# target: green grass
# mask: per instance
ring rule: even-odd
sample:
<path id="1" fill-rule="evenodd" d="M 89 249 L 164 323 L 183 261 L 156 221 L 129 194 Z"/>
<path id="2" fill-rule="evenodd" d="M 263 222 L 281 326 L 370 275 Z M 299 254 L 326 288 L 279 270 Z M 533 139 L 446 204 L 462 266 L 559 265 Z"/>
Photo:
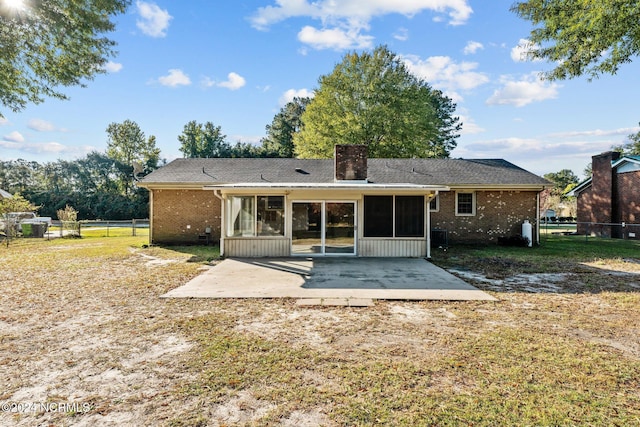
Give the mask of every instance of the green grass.
<path id="1" fill-rule="evenodd" d="M 431 251 L 434 263 L 446 268 L 461 268 L 481 272 L 492 277 L 506 277 L 510 275 L 525 273 L 558 273 L 575 271 L 578 265 L 586 263 L 600 262 L 606 264 L 614 263 L 626 259 L 640 260 L 640 240 L 629 240 L 594 238 L 587 239 L 583 236 L 549 235 L 541 238 L 541 244 L 530 248 L 524 247 L 509 247 L 494 245 L 453 245 L 445 252 L 438 250 Z"/>
<path id="2" fill-rule="evenodd" d="M 82 237 L 125 237 L 132 236 L 134 230 L 130 227 L 108 227 L 110 228 L 102 227 L 96 228 L 86 227 L 82 227 L 81 232 Z M 149 232 L 149 228 L 136 228 L 136 237 L 146 237 L 148 240 Z"/>

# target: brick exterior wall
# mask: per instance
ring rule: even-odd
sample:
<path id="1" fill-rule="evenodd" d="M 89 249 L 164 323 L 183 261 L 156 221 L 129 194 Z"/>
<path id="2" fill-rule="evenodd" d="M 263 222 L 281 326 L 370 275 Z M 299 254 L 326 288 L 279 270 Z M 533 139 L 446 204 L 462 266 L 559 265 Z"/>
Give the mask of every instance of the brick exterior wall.
<path id="1" fill-rule="evenodd" d="M 640 171 L 617 173 L 611 167 L 612 162 L 618 159 L 621 154 L 614 152 L 608 152 L 592 157 L 592 186 L 579 193 L 577 200 L 578 234 L 587 234 L 603 237 L 626 238 L 640 238 L 640 227 L 634 226 L 625 227 L 590 224 L 584 223 L 616 224 L 621 223 L 640 224 Z"/>
<path id="2" fill-rule="evenodd" d="M 335 145 L 334 162 L 335 180 L 365 180 L 367 177 L 367 146 L 350 144 L 351 145 Z"/>
<path id="3" fill-rule="evenodd" d="M 476 191 L 476 216 L 455 216 L 455 191 L 439 193 L 439 212 L 431 212 L 431 228 L 447 229 L 450 244 L 461 243 L 495 243 L 499 237 L 507 237 L 521 234 L 523 220 L 529 220 L 533 227 L 533 239 L 536 244 L 536 191 Z M 152 214 L 153 228 L 152 243 L 202 243 L 198 237 L 204 233 L 207 226 L 212 228 L 212 242 L 219 242 L 221 231 L 221 203 L 212 191 L 196 190 L 153 190 Z"/>
<path id="4" fill-rule="evenodd" d="M 587 234 L 587 228 L 589 228 L 589 233 L 596 230 L 592 230 L 593 226 L 589 226 L 583 223 L 592 222 L 598 222 L 597 219 L 596 212 L 593 211 L 592 206 L 597 206 L 600 202 L 594 195 L 593 188 L 591 186 L 578 194 L 577 201 L 577 221 L 578 219 L 577 230 L 578 234 Z M 602 227 L 598 227 L 598 235 L 603 233 Z"/>
<path id="5" fill-rule="evenodd" d="M 221 213 L 221 201 L 215 196 L 213 191 L 197 190 L 163 190 L 157 189 L 152 191 L 152 243 L 203 243 L 199 236 L 205 233 L 207 227 L 211 227 L 211 240 L 216 243 L 220 241 Z"/>
<path id="6" fill-rule="evenodd" d="M 472 216 L 456 216 L 455 191 L 439 193 L 439 212 L 431 212 L 431 228 L 447 229 L 449 244 L 462 243 L 496 243 L 499 237 L 507 237 L 522 234 L 522 225 L 525 219 L 532 224 L 533 243 L 536 244 L 537 192 L 533 191 L 476 191 L 476 214 Z"/>
<path id="7" fill-rule="evenodd" d="M 616 193 L 615 197 L 616 205 L 616 223 L 636 224 L 640 224 L 640 171 L 620 173 L 616 175 Z M 640 226 L 628 226 L 620 229 L 619 237 L 640 239 Z"/>

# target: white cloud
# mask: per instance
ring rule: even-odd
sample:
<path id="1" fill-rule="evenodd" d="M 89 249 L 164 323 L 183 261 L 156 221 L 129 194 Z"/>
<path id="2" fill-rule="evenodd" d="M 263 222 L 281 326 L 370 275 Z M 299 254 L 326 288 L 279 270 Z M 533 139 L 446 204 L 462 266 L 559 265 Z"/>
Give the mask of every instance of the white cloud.
<path id="1" fill-rule="evenodd" d="M 2 148 L 19 151 L 32 154 L 74 154 L 80 157 L 87 154 L 92 151 L 94 151 L 98 148 L 91 146 L 66 146 L 57 142 L 44 142 L 40 143 L 28 142 L 20 143 L 0 141 L 0 147 Z"/>
<path id="2" fill-rule="evenodd" d="M 314 48 L 319 50 L 324 49 L 333 49 L 340 50 L 356 48 L 357 49 L 370 48 L 373 44 L 373 37 L 360 34 L 358 30 L 343 30 L 338 28 L 328 29 L 323 29 L 319 30 L 310 26 L 305 26 L 298 34 L 298 38 L 301 42 L 309 45 Z"/>
<path id="3" fill-rule="evenodd" d="M 531 103 L 557 98 L 558 94 L 559 85 L 541 80 L 538 73 L 534 72 L 525 76 L 520 80 L 514 80 L 508 76 L 502 76 L 500 80 L 503 85 L 503 87 L 494 91 L 493 95 L 485 102 L 489 105 L 513 105 L 517 107 L 522 107 Z"/>
<path id="4" fill-rule="evenodd" d="M 456 91 L 463 90 L 470 90 L 489 82 L 487 74 L 475 71 L 479 64 L 473 62 L 456 62 L 451 58 L 447 56 L 434 56 L 423 60 L 417 56 L 411 55 L 403 57 L 404 62 L 412 73 L 422 78 L 428 83 L 434 87 L 443 91 L 456 102 L 464 98 Z"/>
<path id="5" fill-rule="evenodd" d="M 462 114 L 459 115 L 460 120 L 463 124 L 463 126 L 460 133 L 463 135 L 469 135 L 482 133 L 487 130 L 480 126 L 469 116 Z"/>
<path id="6" fill-rule="evenodd" d="M 520 39 L 517 45 L 511 49 L 510 55 L 513 61 L 518 62 L 522 62 L 531 61 L 528 57 L 528 53 L 537 49 L 539 47 L 534 44 L 527 39 Z M 533 62 L 540 61 L 540 59 L 534 59 Z"/>
<path id="7" fill-rule="evenodd" d="M 393 37 L 397 40 L 401 41 L 405 41 L 409 39 L 409 34 L 407 29 L 405 28 L 399 28 L 393 35 Z"/>
<path id="8" fill-rule="evenodd" d="M 19 143 L 24 142 L 25 140 L 23 135 L 17 131 L 14 131 L 4 136 L 2 140 L 10 142 Z"/>
<path id="9" fill-rule="evenodd" d="M 136 25 L 143 33 L 152 37 L 165 37 L 169 24 L 172 17 L 167 10 L 164 10 L 154 3 L 150 3 L 142 1 L 137 1 L 136 4 L 137 10 L 141 18 L 136 21 Z"/>
<path id="10" fill-rule="evenodd" d="M 640 131 L 640 127 L 630 127 L 626 128 L 621 128 L 609 130 L 603 130 L 599 129 L 583 131 L 571 131 L 555 133 L 549 134 L 550 137 L 559 138 L 568 138 L 581 137 L 588 136 L 586 137 L 599 136 L 627 136 L 636 133 Z"/>
<path id="11" fill-rule="evenodd" d="M 463 50 L 464 55 L 474 54 L 479 50 L 484 49 L 484 45 L 482 43 L 474 41 L 469 41 Z"/>
<path id="12" fill-rule="evenodd" d="M 399 14 L 410 17 L 427 10 L 440 14 L 448 14 L 450 25 L 460 25 L 465 23 L 473 12 L 467 0 L 344 0 L 338 2 L 334 0 L 275 0 L 275 4 L 259 8 L 250 19 L 253 27 L 260 30 L 265 30 L 274 24 L 291 18 L 306 17 L 320 21 L 322 25 L 322 30 L 306 25 L 298 34 L 298 38 L 301 42 L 309 44 L 317 49 L 338 49 L 367 48 L 372 47 L 374 36 L 361 34 L 369 29 L 369 23 L 374 18 L 392 14 Z M 406 40 L 407 34 L 401 31 L 393 36 L 400 40 Z"/>
<path id="13" fill-rule="evenodd" d="M 564 169 L 570 169 L 580 176 L 594 154 L 610 150 L 613 145 L 618 145 L 624 142 L 625 136 L 640 129 L 638 126 L 632 128 L 571 130 L 562 132 L 544 134 L 528 138 L 514 137 L 504 137 L 487 140 L 480 140 L 473 142 L 461 142 L 452 153 L 452 157 L 475 158 L 503 158 L 539 175 Z"/>
<path id="14" fill-rule="evenodd" d="M 0 116 L 0 126 L 3 126 L 9 124 L 9 121 L 5 118 Z"/>
<path id="15" fill-rule="evenodd" d="M 258 29 L 266 29 L 271 25 L 295 17 L 310 17 L 326 23 L 344 22 L 359 23 L 366 26 L 371 19 L 389 14 L 399 14 L 411 17 L 425 10 L 430 10 L 439 14 L 448 14 L 450 25 L 460 25 L 465 23 L 473 12 L 467 0 L 345 0 L 338 2 L 331 0 L 321 0 L 310 2 L 306 0 L 275 0 L 275 5 L 260 7 L 250 19 L 254 27 Z"/>
<path id="16" fill-rule="evenodd" d="M 182 70 L 178 69 L 170 69 L 168 75 L 159 77 L 158 80 L 159 83 L 165 86 L 173 87 L 190 85 L 191 81 L 189 77 Z"/>
<path id="17" fill-rule="evenodd" d="M 104 66 L 104 68 L 107 72 L 112 73 L 116 73 L 120 71 L 123 67 L 124 66 L 120 63 L 112 62 L 113 61 L 108 61 Z"/>
<path id="18" fill-rule="evenodd" d="M 30 129 L 41 132 L 49 132 L 54 131 L 56 130 L 55 126 L 51 123 L 47 121 L 40 119 L 30 119 L 27 125 Z"/>
<path id="19" fill-rule="evenodd" d="M 221 87 L 226 88 L 231 90 L 235 90 L 239 89 L 244 86 L 245 86 L 246 82 L 245 78 L 234 72 L 228 74 L 227 81 L 217 82 L 209 77 L 204 77 L 201 82 L 202 86 L 206 88 L 213 87 Z"/>
<path id="20" fill-rule="evenodd" d="M 301 89 L 289 89 L 280 97 L 279 102 L 281 106 L 283 106 L 292 101 L 295 97 L 301 98 L 306 97 L 313 98 L 315 94 L 314 91 L 309 90 L 305 88 Z"/>
<path id="21" fill-rule="evenodd" d="M 234 72 L 230 72 L 227 77 L 228 77 L 227 81 L 224 81 L 217 84 L 220 87 L 226 88 L 232 90 L 237 90 L 246 85 L 246 80 L 241 76 Z"/>

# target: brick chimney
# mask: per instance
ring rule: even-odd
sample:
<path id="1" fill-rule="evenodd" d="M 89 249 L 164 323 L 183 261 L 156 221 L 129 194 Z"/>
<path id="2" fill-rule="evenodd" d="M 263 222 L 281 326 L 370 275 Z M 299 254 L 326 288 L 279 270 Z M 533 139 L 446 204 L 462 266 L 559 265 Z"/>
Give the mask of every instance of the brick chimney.
<path id="1" fill-rule="evenodd" d="M 615 185 L 615 179 L 612 168 L 612 162 L 619 159 L 621 153 L 609 151 L 598 155 L 592 156 L 592 192 L 593 196 L 592 209 L 592 214 L 595 222 L 610 223 L 615 220 L 614 194 L 616 190 Z"/>
<path id="2" fill-rule="evenodd" d="M 334 158 L 335 181 L 348 180 L 366 180 L 367 176 L 367 145 L 361 145 L 349 144 L 347 145 L 335 145 Z"/>

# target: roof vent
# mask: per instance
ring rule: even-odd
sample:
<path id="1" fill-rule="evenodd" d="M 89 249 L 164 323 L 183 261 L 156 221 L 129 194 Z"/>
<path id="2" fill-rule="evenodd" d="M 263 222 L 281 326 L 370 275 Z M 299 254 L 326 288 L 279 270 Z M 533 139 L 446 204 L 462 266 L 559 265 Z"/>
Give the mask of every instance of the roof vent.
<path id="1" fill-rule="evenodd" d="M 304 175 L 308 175 L 310 173 L 300 168 L 295 168 L 295 170 L 296 172 Z"/>

